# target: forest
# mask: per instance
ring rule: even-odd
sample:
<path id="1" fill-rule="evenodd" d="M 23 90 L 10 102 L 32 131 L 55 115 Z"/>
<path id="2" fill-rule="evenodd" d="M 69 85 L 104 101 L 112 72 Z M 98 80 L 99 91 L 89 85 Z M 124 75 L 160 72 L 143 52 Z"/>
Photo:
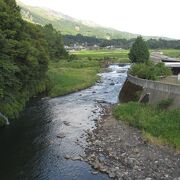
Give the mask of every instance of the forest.
<path id="1" fill-rule="evenodd" d="M 54 61 L 63 57 L 67 57 L 68 55 L 64 48 L 61 34 L 54 29 L 51 25 L 45 25 L 44 27 L 27 22 L 23 20 L 20 13 L 20 9 L 16 4 L 15 0 L 0 0 L 0 66 L 0 112 L 9 118 L 16 118 L 21 110 L 25 105 L 29 98 L 41 92 L 46 90 L 48 87 L 48 81 L 47 74 L 49 60 Z"/>
<path id="2" fill-rule="evenodd" d="M 65 45 L 69 45 L 70 46 L 74 44 L 77 44 L 91 46 L 95 44 L 100 46 L 101 47 L 112 46 L 125 49 L 129 49 L 131 47 L 135 40 L 135 38 L 131 39 L 112 39 L 110 40 L 97 38 L 95 37 L 84 36 L 80 34 L 75 35 L 77 36 L 69 35 L 63 35 Z M 169 40 L 163 39 L 159 38 L 161 39 L 150 39 L 146 40 L 147 42 L 148 47 L 151 49 L 170 49 L 168 48 L 175 49 L 180 49 L 180 40 Z"/>

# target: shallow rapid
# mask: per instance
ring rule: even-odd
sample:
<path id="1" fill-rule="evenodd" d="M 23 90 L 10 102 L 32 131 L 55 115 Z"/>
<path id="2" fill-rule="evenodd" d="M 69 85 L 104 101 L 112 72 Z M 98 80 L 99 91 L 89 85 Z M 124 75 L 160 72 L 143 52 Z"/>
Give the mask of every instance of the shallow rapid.
<path id="1" fill-rule="evenodd" d="M 103 107 L 108 105 L 117 103 L 119 92 L 126 78 L 129 65 L 110 65 L 107 69 L 107 71 L 98 75 L 102 78 L 93 86 L 85 90 L 65 96 L 51 99 L 47 98 L 32 100 L 27 106 L 18 120 L 13 122 L 8 126 L 0 130 L 0 179 L 3 180 L 29 179 L 48 180 L 71 180 L 73 179 L 84 180 L 92 179 L 105 180 L 110 178 L 106 175 L 100 173 L 96 175 L 91 174 L 93 170 L 88 163 L 79 160 L 84 154 L 84 149 L 86 145 L 86 133 L 94 128 L 95 128 L 95 122 L 99 119 L 103 112 Z"/>

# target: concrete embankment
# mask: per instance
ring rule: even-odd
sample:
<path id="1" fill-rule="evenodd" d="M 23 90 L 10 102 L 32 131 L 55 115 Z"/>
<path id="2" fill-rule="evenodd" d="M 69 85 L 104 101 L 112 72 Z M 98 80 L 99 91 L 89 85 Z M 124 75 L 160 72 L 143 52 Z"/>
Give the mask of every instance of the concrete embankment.
<path id="1" fill-rule="evenodd" d="M 128 75 L 127 79 L 120 93 L 119 98 L 121 102 L 126 102 L 136 100 L 147 102 L 150 104 L 157 104 L 161 101 L 165 99 L 173 99 L 173 104 L 172 102 L 171 108 L 179 108 L 180 106 L 180 86 L 178 85 L 162 83 L 162 82 L 155 81 L 143 79 L 130 75 Z"/>

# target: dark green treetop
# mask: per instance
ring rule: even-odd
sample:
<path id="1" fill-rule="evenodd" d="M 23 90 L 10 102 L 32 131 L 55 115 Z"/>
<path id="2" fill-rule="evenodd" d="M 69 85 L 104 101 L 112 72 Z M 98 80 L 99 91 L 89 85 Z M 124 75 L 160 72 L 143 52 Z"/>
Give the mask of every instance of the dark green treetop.
<path id="1" fill-rule="evenodd" d="M 150 54 L 146 43 L 141 36 L 138 36 L 134 43 L 133 44 L 130 50 L 129 56 L 129 60 L 130 59 L 132 63 L 142 63 L 148 61 L 149 59 Z"/>

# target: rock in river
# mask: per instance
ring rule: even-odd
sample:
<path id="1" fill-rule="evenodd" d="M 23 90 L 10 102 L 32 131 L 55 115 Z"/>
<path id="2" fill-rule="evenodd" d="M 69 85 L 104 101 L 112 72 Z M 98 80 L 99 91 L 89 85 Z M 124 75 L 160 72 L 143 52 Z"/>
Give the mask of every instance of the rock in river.
<path id="1" fill-rule="evenodd" d="M 57 136 L 57 138 L 64 138 L 65 136 L 65 134 L 63 133 L 59 133 Z"/>

